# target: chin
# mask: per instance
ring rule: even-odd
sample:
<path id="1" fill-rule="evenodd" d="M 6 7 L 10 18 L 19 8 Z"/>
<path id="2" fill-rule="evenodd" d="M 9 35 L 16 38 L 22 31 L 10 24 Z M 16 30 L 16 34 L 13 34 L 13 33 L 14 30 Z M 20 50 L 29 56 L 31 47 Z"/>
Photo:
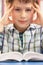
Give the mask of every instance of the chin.
<path id="1" fill-rule="evenodd" d="M 25 29 L 28 27 L 26 26 L 21 26 L 18 28 Z"/>
<path id="2" fill-rule="evenodd" d="M 26 28 L 30 25 L 20 25 L 21 28 Z"/>

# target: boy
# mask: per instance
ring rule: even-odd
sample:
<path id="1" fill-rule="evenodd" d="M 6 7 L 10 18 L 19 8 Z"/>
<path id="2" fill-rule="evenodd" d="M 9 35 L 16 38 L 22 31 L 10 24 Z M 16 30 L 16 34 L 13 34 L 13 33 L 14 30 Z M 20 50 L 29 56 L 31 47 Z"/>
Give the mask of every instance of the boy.
<path id="1" fill-rule="evenodd" d="M 40 26 L 41 24 L 42 25 L 43 27 L 43 20 L 42 19 L 40 10 L 39 5 L 37 0 L 5 0 L 5 4 L 6 8 L 5 6 L 6 9 L 5 13 L 1 20 L 0 21 L 1 21 L 0 24 L 0 47 L 1 53 L 3 53 L 13 51 L 17 51 L 23 53 L 27 51 L 32 51 L 36 52 L 43 53 L 43 34 L 42 30 L 43 28 Z M 33 17 L 36 11 L 37 15 L 37 17 L 34 21 L 33 18 Z M 33 23 L 37 23 L 35 24 L 31 24 Z M 37 25 L 38 24 L 40 24 L 40 25 Z"/>

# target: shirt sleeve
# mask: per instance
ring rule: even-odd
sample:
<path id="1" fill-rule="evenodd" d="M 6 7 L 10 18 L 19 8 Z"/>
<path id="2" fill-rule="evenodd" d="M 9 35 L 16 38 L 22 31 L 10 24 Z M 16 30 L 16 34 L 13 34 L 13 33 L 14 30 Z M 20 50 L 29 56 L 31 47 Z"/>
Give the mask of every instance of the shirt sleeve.
<path id="1" fill-rule="evenodd" d="M 43 27 L 41 27 L 40 32 L 40 50 L 43 55 Z"/>
<path id="2" fill-rule="evenodd" d="M 0 34 L 0 54 L 2 51 L 4 39 L 4 35 L 3 32 L 1 33 Z"/>

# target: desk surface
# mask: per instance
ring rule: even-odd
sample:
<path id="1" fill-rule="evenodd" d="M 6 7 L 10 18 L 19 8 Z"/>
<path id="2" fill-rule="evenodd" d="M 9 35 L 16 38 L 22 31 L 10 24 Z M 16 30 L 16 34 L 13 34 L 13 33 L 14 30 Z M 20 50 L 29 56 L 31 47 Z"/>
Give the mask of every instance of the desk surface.
<path id="1" fill-rule="evenodd" d="M 0 62 L 0 65 L 43 65 L 43 62 Z"/>

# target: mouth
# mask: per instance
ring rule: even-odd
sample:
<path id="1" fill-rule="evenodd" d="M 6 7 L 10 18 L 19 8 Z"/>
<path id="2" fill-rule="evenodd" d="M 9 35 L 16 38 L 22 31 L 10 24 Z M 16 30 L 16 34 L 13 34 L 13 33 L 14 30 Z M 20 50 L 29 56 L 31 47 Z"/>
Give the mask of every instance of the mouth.
<path id="1" fill-rule="evenodd" d="M 25 19 L 25 21 L 23 20 L 19 20 L 20 23 L 23 24 L 27 22 Z"/>

